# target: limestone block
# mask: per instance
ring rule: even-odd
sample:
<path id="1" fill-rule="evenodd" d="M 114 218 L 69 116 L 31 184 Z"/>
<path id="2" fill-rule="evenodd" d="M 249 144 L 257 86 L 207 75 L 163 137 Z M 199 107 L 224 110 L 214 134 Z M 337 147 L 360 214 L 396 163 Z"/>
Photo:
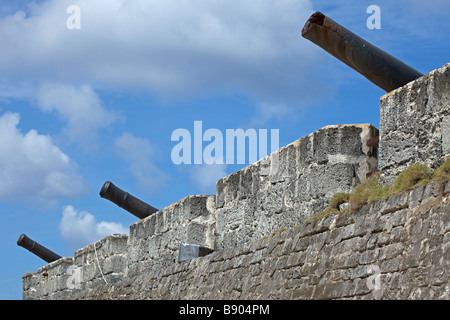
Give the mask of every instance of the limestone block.
<path id="1" fill-rule="evenodd" d="M 381 98 L 380 111 L 380 157 L 379 161 L 381 173 L 380 181 L 384 183 L 392 183 L 397 175 L 408 166 L 418 162 L 433 168 L 441 164 L 449 154 L 450 90 L 450 64 L 446 64 L 442 68 L 435 70 L 412 82 L 385 95 Z"/>

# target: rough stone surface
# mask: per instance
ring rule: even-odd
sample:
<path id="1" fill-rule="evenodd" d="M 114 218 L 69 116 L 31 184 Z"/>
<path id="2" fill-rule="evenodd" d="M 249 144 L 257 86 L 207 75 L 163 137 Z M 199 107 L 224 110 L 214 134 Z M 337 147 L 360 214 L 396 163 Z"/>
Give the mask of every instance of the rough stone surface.
<path id="1" fill-rule="evenodd" d="M 381 98 L 380 129 L 380 149 L 379 164 L 381 172 L 381 181 L 385 183 L 392 183 L 400 172 L 412 164 L 419 163 L 435 168 L 444 162 L 445 158 L 450 156 L 450 63 L 406 85 L 387 94 Z"/>
<path id="2" fill-rule="evenodd" d="M 407 193 L 367 205 L 356 212 L 337 216 L 332 216 L 280 232 L 264 239 L 214 252 L 207 256 L 172 265 L 160 270 L 147 271 L 111 284 L 101 284 L 85 290 L 69 290 L 63 286 L 56 293 L 48 295 L 36 295 L 33 289 L 49 291 L 57 274 L 63 277 L 64 263 L 71 264 L 71 260 L 57 261 L 45 267 L 49 274 L 48 284 L 37 279 L 43 274 L 24 274 L 24 298 L 31 296 L 49 299 L 279 299 L 450 299 L 449 267 L 450 263 L 450 182 L 445 186 L 430 184 Z M 435 192 L 423 192 L 432 188 Z"/>
<path id="3" fill-rule="evenodd" d="M 306 220 L 315 213 L 325 209 L 330 198 L 338 192 L 351 192 L 354 187 L 366 178 L 366 174 L 377 169 L 378 146 L 367 147 L 367 141 L 378 135 L 378 129 L 368 124 L 361 125 L 337 125 L 325 127 L 282 148 L 256 163 L 226 177 L 217 182 L 217 212 L 216 249 L 221 249 L 255 240 L 282 228 L 289 228 Z"/>
<path id="4" fill-rule="evenodd" d="M 214 242 L 212 232 L 215 226 L 214 203 L 215 196 L 196 196 L 192 195 L 185 198 L 130 226 L 130 233 L 111 235 L 97 242 L 75 251 L 74 258 L 64 258 L 64 264 L 58 263 L 61 259 L 42 268 L 36 273 L 29 273 L 23 276 L 24 289 L 28 298 L 59 299 L 69 293 L 73 294 L 76 290 L 68 290 L 67 280 L 71 275 L 74 282 L 80 285 L 80 290 L 87 290 L 106 283 L 114 283 L 147 271 L 161 270 L 169 266 L 177 263 L 180 243 L 196 244 L 206 248 L 213 248 Z M 73 274 L 69 267 L 78 268 L 77 274 Z M 48 277 L 43 275 L 49 273 Z"/>
<path id="5" fill-rule="evenodd" d="M 163 268 L 175 263 L 178 261 L 178 251 L 180 243 L 186 243 L 199 245 L 208 248 L 214 248 L 214 243 L 212 233 L 215 225 L 214 208 L 214 196 L 189 196 L 130 226 L 130 235 L 128 241 L 128 276 L 134 276 L 146 270 L 155 270 Z"/>
<path id="6" fill-rule="evenodd" d="M 211 255 L 175 265 L 159 273 L 144 273 L 119 284 L 99 287 L 79 294 L 78 299 L 446 299 L 450 299 L 450 284 L 448 275 L 450 264 L 450 210 L 449 193 L 444 194 L 444 188 L 440 188 L 439 194 L 418 198 L 419 204 L 411 207 L 404 200 L 418 196 L 414 191 L 373 204 L 347 216 L 332 216 L 319 221 L 281 232 L 270 238 L 215 252 Z"/>
<path id="7" fill-rule="evenodd" d="M 31 298 L 50 299 L 54 300 L 61 299 L 69 299 L 80 290 L 84 290 L 107 283 L 113 283 L 127 276 L 128 262 L 127 263 L 128 248 L 127 244 L 128 234 L 116 234 L 105 237 L 101 240 L 76 251 L 73 258 L 69 257 L 63 258 L 53 262 L 41 268 L 35 273 L 28 273 L 23 276 L 24 298 Z"/>

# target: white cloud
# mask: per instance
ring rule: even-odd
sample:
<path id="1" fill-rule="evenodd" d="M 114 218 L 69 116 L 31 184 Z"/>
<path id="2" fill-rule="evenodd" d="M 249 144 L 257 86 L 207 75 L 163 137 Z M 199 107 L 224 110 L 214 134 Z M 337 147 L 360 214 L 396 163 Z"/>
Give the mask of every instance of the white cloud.
<path id="1" fill-rule="evenodd" d="M 115 147 L 117 154 L 129 164 L 129 169 L 134 178 L 136 179 L 140 187 L 144 190 L 151 191 L 160 188 L 162 183 L 166 181 L 167 177 L 155 164 L 153 159 L 157 157 L 157 153 L 154 146 L 148 139 L 137 137 L 130 133 L 125 133 L 115 140 Z"/>
<path id="2" fill-rule="evenodd" d="M 57 84 L 44 84 L 40 86 L 37 96 L 37 104 L 40 109 L 47 112 L 56 112 L 60 118 L 67 122 L 64 132 L 71 142 L 76 142 L 86 148 L 91 148 L 95 142 L 98 130 L 111 124 L 115 119 L 115 115 L 105 110 L 98 95 L 90 86 L 84 85 L 79 87 Z"/>
<path id="3" fill-rule="evenodd" d="M 77 4 L 81 10 L 81 30 L 68 30 L 66 26 L 66 9 L 73 1 L 49 0 L 33 6 L 28 15 L 20 11 L 0 19 L 0 42 L 5 44 L 5 50 L 0 50 L 0 75 L 14 81 L 22 81 L 81 84 L 86 81 L 110 88 L 144 88 L 167 99 L 197 95 L 241 92 L 264 103 L 278 104 L 285 102 L 300 104 L 317 93 L 314 89 L 320 84 L 315 75 L 315 67 L 322 61 L 311 45 L 301 37 L 300 31 L 312 11 L 311 0 L 231 0 L 227 1 L 215 0 L 182 1 L 176 0 L 78 0 Z"/>
<path id="4" fill-rule="evenodd" d="M 258 105 L 256 109 L 256 113 L 253 119 L 250 120 L 249 126 L 256 126 L 263 125 L 269 121 L 269 120 L 274 119 L 281 120 L 292 119 L 293 115 L 293 110 L 284 104 L 273 104 L 263 103 Z"/>
<path id="5" fill-rule="evenodd" d="M 213 164 L 209 165 L 205 164 L 203 165 L 193 165 L 190 171 L 191 175 L 191 181 L 202 191 L 211 194 L 215 194 L 216 190 L 216 182 L 220 179 L 226 176 L 226 165 Z"/>
<path id="6" fill-rule="evenodd" d="M 30 198 L 40 198 L 50 200 L 79 196 L 85 189 L 82 177 L 78 174 L 75 163 L 54 144 L 49 136 L 41 135 L 34 129 L 23 135 L 17 127 L 20 117 L 18 113 L 5 113 L 0 118 L 0 201 L 12 201 Z"/>
<path id="7" fill-rule="evenodd" d="M 128 233 L 128 228 L 125 228 L 122 224 L 118 223 L 101 221 L 102 222 L 97 222 L 95 217 L 87 211 L 76 211 L 73 206 L 69 205 L 63 208 L 62 217 L 59 227 L 62 237 L 75 245 L 82 246 L 92 243 L 112 234 L 123 233 Z"/>
<path id="8" fill-rule="evenodd" d="M 291 115 L 298 106 L 308 105 L 312 99 L 332 94 L 334 90 L 327 90 L 332 84 L 323 80 L 337 71 L 328 66 L 319 74 L 321 64 L 329 63 L 332 67 L 334 60 L 300 35 L 300 31 L 313 9 L 312 0 L 201 0 L 191 1 L 169 0 L 76 0 L 81 10 L 81 30 L 68 30 L 66 26 L 67 7 L 75 2 L 71 0 L 48 0 L 32 4 L 29 9 L 0 17 L 0 42 L 3 46 L 0 52 L 0 83 L 63 83 L 75 85 L 90 83 L 103 88 L 116 90 L 144 89 L 168 99 L 190 96 L 200 96 L 239 92 L 255 100 L 255 105 L 287 105 Z M 446 38 L 445 28 L 448 24 L 445 14 L 450 2 L 446 0 L 433 0 L 430 4 L 421 0 L 407 1 L 378 1 L 382 11 L 382 28 L 380 32 L 373 32 L 367 29 L 365 23 L 368 16 L 365 10 L 368 5 L 355 0 L 349 0 L 344 4 L 333 1 L 324 1 L 314 9 L 321 10 L 340 23 L 364 37 L 370 34 L 369 40 L 395 55 L 408 49 L 404 44 L 418 35 L 439 41 Z M 442 13 L 434 18 L 432 24 L 419 22 L 438 12 Z M 0 86 L 0 96 L 5 92 Z"/>

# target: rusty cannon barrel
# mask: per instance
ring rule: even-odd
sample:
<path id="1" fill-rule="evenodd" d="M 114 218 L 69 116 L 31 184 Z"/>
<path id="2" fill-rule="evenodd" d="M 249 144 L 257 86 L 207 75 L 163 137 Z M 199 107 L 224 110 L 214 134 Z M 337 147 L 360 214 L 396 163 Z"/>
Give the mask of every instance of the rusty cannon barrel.
<path id="1" fill-rule="evenodd" d="M 391 55 L 359 37 L 320 12 L 315 12 L 308 20 L 305 24 L 301 32 L 302 36 L 320 47 L 364 76 L 369 80 L 387 92 L 394 90 L 424 75 Z"/>
<path id="2" fill-rule="evenodd" d="M 59 259 L 62 258 L 62 257 L 43 246 L 28 237 L 24 234 L 22 234 L 19 238 L 17 242 L 19 246 L 23 247 L 36 255 L 45 261 L 49 263 L 50 263 Z"/>
<path id="3" fill-rule="evenodd" d="M 131 213 L 140 219 L 143 219 L 154 213 L 159 210 L 150 205 L 140 200 L 119 188 L 109 181 L 107 181 L 103 186 L 100 191 L 100 196 L 111 201 L 120 207 Z"/>

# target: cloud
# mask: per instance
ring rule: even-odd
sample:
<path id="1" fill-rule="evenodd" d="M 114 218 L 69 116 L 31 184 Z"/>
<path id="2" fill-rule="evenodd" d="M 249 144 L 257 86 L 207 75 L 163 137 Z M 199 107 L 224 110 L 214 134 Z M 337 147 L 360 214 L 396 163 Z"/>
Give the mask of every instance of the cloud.
<path id="1" fill-rule="evenodd" d="M 256 112 L 254 117 L 249 121 L 249 126 L 257 126 L 266 124 L 269 120 L 274 119 L 281 120 L 291 119 L 294 115 L 293 109 L 284 104 L 272 104 L 262 103 L 256 107 Z"/>
<path id="2" fill-rule="evenodd" d="M 76 211 L 73 206 L 69 205 L 64 207 L 63 206 L 62 217 L 59 227 L 62 237 L 68 241 L 75 245 L 82 246 L 95 242 L 109 235 L 120 233 L 128 233 L 128 228 L 125 228 L 122 224 L 118 223 L 101 221 L 102 222 L 97 222 L 95 217 L 87 211 Z"/>
<path id="3" fill-rule="evenodd" d="M 205 164 L 203 165 L 194 165 L 190 170 L 191 176 L 191 180 L 201 191 L 206 192 L 210 194 L 215 194 L 216 190 L 216 181 L 226 176 L 226 165 L 210 164 L 212 165 Z"/>
<path id="4" fill-rule="evenodd" d="M 137 137 L 130 133 L 123 133 L 120 137 L 116 139 L 114 144 L 117 154 L 129 164 L 129 171 L 137 181 L 140 188 L 147 191 L 152 191 L 160 188 L 162 183 L 164 183 L 168 177 L 156 166 L 153 159 L 157 156 L 157 153 L 154 146 L 148 139 Z"/>
<path id="5" fill-rule="evenodd" d="M 81 12 L 81 30 L 69 30 L 66 25 L 68 6 L 75 3 L 71 0 L 48 0 L 37 2 L 14 12 L 9 7 L 0 18 L 0 41 L 3 45 L 0 55 L 0 95 L 5 92 L 1 87 L 4 82 L 18 85 L 46 83 L 62 83 L 79 86 L 88 82 L 108 90 L 147 90 L 163 99 L 194 98 L 235 93 L 244 94 L 255 101 L 255 105 L 285 105 L 292 115 L 298 107 L 310 105 L 316 97 L 332 96 L 334 90 L 329 90 L 336 82 L 325 81 L 334 73 L 340 73 L 341 69 L 334 68 L 336 62 L 320 49 L 301 37 L 300 31 L 313 9 L 312 0 L 204 0 L 190 1 L 168 0 L 76 0 Z M 433 23 L 425 23 L 431 14 L 442 13 L 450 6 L 448 0 L 433 0 L 431 5 L 420 0 L 408 1 L 378 1 L 382 11 L 382 29 L 378 32 L 366 29 L 367 5 L 355 0 L 350 0 L 343 4 L 324 0 L 316 8 L 363 37 L 400 58 L 408 46 L 402 45 L 418 37 L 442 43 L 447 35 L 443 31 L 449 23 L 444 14 L 433 19 Z M 324 63 L 326 72 L 317 72 Z"/>
<path id="6" fill-rule="evenodd" d="M 0 117 L 0 201 L 18 201 L 29 198 L 39 198 L 53 200 L 79 196 L 85 189 L 83 178 L 78 174 L 76 164 L 54 144 L 49 136 L 41 135 L 34 129 L 23 135 L 17 127 L 20 120 L 20 114 L 7 112 Z"/>
<path id="7" fill-rule="evenodd" d="M 92 87 L 85 85 L 77 87 L 59 84 L 44 84 L 40 86 L 37 96 L 37 105 L 42 111 L 51 112 L 56 112 L 67 124 L 63 130 L 65 134 L 71 142 L 75 142 L 88 149 L 92 147 L 95 142 L 97 135 L 97 131 L 111 124 L 115 119 L 115 115 L 103 108 L 101 100 Z"/>
<path id="8" fill-rule="evenodd" d="M 35 5 L 25 12 L 21 10 L 0 19 L 0 42 L 6 45 L 0 52 L 0 75 L 12 81 L 21 81 L 81 84 L 88 80 L 92 83 L 112 89 L 123 90 L 141 88 L 156 94 L 163 99 L 171 99 L 228 93 L 241 92 L 261 102 L 274 104 L 287 103 L 298 105 L 314 96 L 321 84 L 313 67 L 320 64 L 322 59 L 308 42 L 301 38 L 300 32 L 306 20 L 313 11 L 310 0 L 228 0 L 200 0 L 196 1 L 158 0 L 80 0 L 76 3 L 81 9 L 81 30 L 69 30 L 66 26 L 67 8 L 73 1 L 49 0 Z"/>

